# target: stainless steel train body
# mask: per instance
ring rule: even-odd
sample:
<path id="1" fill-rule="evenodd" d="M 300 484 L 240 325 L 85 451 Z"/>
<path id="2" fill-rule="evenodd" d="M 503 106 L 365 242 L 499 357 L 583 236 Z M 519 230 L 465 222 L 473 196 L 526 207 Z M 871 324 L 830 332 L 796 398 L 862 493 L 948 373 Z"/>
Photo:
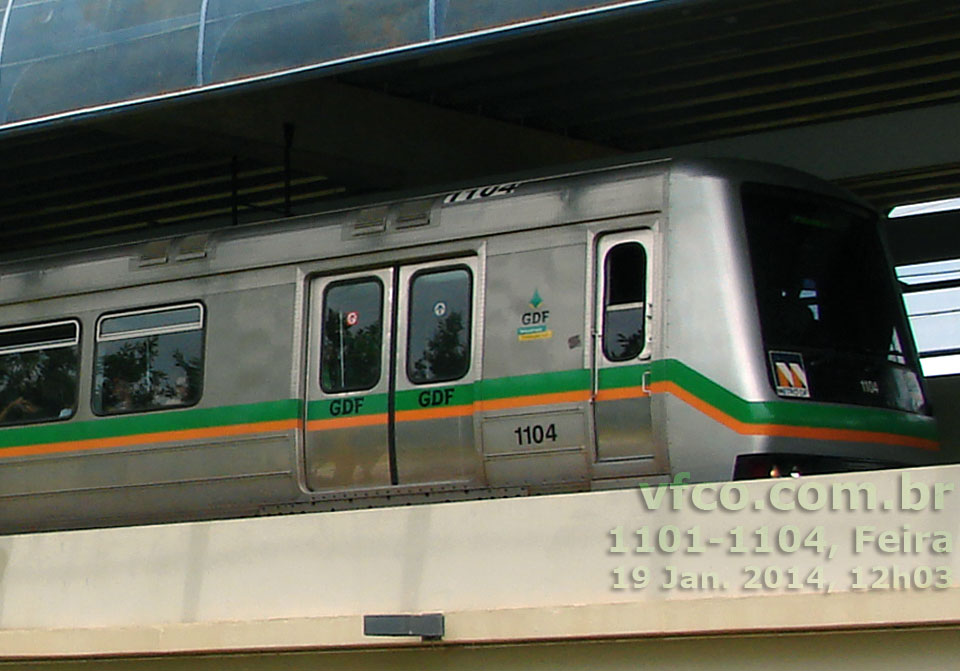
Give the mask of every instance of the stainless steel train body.
<path id="1" fill-rule="evenodd" d="M 782 473 L 935 463 L 947 459 L 938 448 L 899 298 L 870 213 L 827 184 L 792 171 L 736 162 L 654 162 L 515 181 L 364 208 L 1 264 L 0 282 L 0 529 L 8 532 L 631 486 L 689 472 L 693 482 Z"/>

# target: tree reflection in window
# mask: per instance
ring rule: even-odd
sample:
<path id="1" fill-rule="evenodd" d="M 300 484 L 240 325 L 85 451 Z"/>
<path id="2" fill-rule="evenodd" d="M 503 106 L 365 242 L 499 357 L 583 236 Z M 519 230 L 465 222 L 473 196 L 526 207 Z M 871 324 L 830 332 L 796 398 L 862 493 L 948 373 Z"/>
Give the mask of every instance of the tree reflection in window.
<path id="1" fill-rule="evenodd" d="M 463 377 L 469 368 L 471 302 L 471 274 L 465 267 L 419 273 L 412 280 L 408 332 L 407 365 L 408 378 L 416 384 L 449 381 Z"/>
<path id="2" fill-rule="evenodd" d="M 324 295 L 323 328 L 321 351 L 321 388 L 328 393 L 336 393 L 369 389 L 375 386 L 381 377 L 382 313 L 383 287 L 379 280 L 371 278 L 334 284 L 327 288 Z"/>
<path id="3" fill-rule="evenodd" d="M 101 320 L 97 333 L 96 378 L 93 400 L 94 411 L 98 414 L 113 414 L 189 406 L 198 403 L 202 389 L 203 355 L 203 311 L 199 304 L 143 311 L 113 316 Z"/>
<path id="4" fill-rule="evenodd" d="M 75 413 L 78 381 L 79 351 L 79 323 L 74 320 L 33 326 L 0 329 L 0 426 L 70 418 Z"/>
<path id="5" fill-rule="evenodd" d="M 603 321 L 603 352 L 610 361 L 625 361 L 636 357 L 643 351 L 645 336 L 644 318 L 645 308 L 646 255 L 642 246 L 634 241 L 615 245 L 607 252 L 605 260 L 605 295 Z"/>

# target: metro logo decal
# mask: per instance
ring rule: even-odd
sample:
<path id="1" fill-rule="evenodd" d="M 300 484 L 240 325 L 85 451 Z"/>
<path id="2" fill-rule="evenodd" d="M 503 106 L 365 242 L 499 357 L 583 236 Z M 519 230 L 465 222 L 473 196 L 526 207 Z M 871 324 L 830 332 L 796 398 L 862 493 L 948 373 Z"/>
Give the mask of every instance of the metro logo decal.
<path id="1" fill-rule="evenodd" d="M 794 398 L 810 398 L 811 396 L 802 357 L 799 353 L 770 351 L 769 355 L 775 376 L 775 385 L 776 393 L 780 396 Z"/>

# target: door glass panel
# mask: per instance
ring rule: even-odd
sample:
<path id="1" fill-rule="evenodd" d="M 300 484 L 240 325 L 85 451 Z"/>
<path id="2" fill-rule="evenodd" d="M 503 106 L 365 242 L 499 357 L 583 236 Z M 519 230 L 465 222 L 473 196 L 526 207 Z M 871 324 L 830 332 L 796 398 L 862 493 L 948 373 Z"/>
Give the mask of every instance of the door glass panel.
<path id="1" fill-rule="evenodd" d="M 605 258 L 605 274 L 604 278 L 605 296 L 603 318 L 603 349 L 605 357 L 612 361 L 623 361 L 637 357 L 644 348 L 644 322 L 646 255 L 642 245 L 634 241 L 617 245 L 609 250 Z"/>
<path id="2" fill-rule="evenodd" d="M 381 378 L 381 352 L 383 317 L 383 287 L 380 281 L 374 278 L 335 284 L 328 287 L 324 295 L 323 320 L 321 355 L 321 387 L 325 393 L 334 393 L 372 389 Z"/>
<path id="3" fill-rule="evenodd" d="M 407 374 L 410 381 L 419 384 L 456 380 L 464 376 L 470 367 L 471 273 L 466 267 L 426 271 L 415 275 L 411 283 L 407 352 Z"/>

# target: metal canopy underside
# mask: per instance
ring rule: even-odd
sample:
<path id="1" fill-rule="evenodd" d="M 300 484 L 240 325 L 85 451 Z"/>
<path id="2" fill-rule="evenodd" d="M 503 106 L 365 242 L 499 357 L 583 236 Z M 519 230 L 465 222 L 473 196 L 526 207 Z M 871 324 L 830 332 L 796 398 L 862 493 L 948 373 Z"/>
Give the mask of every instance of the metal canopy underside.
<path id="1" fill-rule="evenodd" d="M 185 90 L 271 69 L 295 67 L 278 56 L 305 44 L 315 67 L 281 77 L 120 108 L 10 127 L 0 134 L 0 247 L 8 252 L 33 246 L 94 240 L 106 234 L 163 235 L 177 227 L 206 227 L 314 211 L 344 197 L 405 189 L 630 152 L 655 152 L 682 145 L 736 139 L 960 104 L 960 5 L 926 0 L 664 0 L 647 3 L 421 1 L 247 2 L 62 0 L 58 3 L 14 0 L 0 57 L 0 90 L 6 122 L 73 107 L 103 103 L 112 66 L 119 80 L 140 77 L 139 96 L 171 89 L 163 69 L 151 69 L 148 45 L 182 38 L 176 87 Z M 960 193 L 960 156 L 954 159 L 848 175 L 841 182 L 881 206 Z M 63 36 L 72 21 L 103 25 L 130 38 L 116 43 L 116 55 L 87 34 L 85 50 L 62 48 L 63 67 L 15 56 L 14 44 L 29 15 L 42 23 L 44 7 Z M 138 7 L 167 28 L 148 39 L 140 26 L 123 26 L 120 7 Z M 513 21 L 603 4 L 618 6 L 607 11 L 495 30 Z M 317 33 L 320 25 L 352 40 L 340 56 L 332 56 L 333 33 Z M 231 22 L 221 19 L 228 5 L 235 14 Z M 31 75 L 47 85 L 29 87 Z"/>

